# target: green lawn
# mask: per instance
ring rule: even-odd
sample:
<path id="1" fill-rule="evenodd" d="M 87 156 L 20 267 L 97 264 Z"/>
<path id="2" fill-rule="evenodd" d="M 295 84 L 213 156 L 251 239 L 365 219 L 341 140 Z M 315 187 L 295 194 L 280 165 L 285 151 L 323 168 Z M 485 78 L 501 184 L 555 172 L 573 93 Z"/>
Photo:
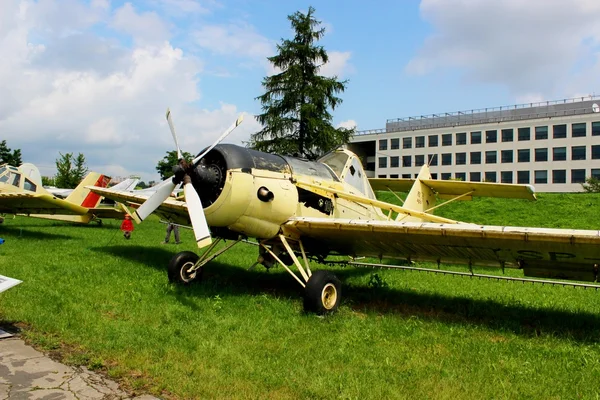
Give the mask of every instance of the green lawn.
<path id="1" fill-rule="evenodd" d="M 7 241 L 0 248 L 0 273 L 23 280 L 23 284 L 0 295 L 0 325 L 22 325 L 24 336 L 33 343 L 64 358 L 68 362 L 102 370 L 132 390 L 176 398 L 409 398 L 600 398 L 600 291 L 492 281 L 401 271 L 331 267 L 344 283 L 342 304 L 337 314 L 324 318 L 303 313 L 300 286 L 281 268 L 267 272 L 261 267 L 251 271 L 245 270 L 256 260 L 257 248 L 241 243 L 208 266 L 202 283 L 185 288 L 168 284 L 165 267 L 175 252 L 194 249 L 192 231 L 182 230 L 184 245 L 161 245 L 166 227 L 154 218 L 137 227 L 129 242 L 118 231 L 119 221 L 107 221 L 103 227 L 70 225 L 20 217 L 0 224 L 0 237 Z M 487 224 L 600 229 L 600 195 L 591 194 L 541 194 L 537 202 L 489 199 L 452 203 L 438 212 L 447 217 Z M 508 271 L 515 277 L 520 271 Z"/>

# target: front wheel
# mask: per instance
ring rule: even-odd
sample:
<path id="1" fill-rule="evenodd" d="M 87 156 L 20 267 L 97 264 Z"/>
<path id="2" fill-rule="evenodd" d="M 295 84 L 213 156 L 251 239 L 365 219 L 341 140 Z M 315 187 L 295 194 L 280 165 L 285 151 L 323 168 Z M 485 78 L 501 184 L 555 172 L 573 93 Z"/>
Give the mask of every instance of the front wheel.
<path id="1" fill-rule="evenodd" d="M 170 282 L 187 285 L 196 280 L 200 280 L 203 270 L 202 268 L 189 272 L 187 271 L 195 265 L 199 258 L 198 254 L 188 251 L 184 251 L 176 254 L 170 261 L 168 267 L 168 278 Z"/>
<path id="2" fill-rule="evenodd" d="M 321 315 L 331 313 L 337 310 L 341 297 L 341 283 L 337 277 L 329 271 L 317 270 L 310 277 L 306 285 L 304 299 L 304 310 L 308 312 L 313 312 Z"/>

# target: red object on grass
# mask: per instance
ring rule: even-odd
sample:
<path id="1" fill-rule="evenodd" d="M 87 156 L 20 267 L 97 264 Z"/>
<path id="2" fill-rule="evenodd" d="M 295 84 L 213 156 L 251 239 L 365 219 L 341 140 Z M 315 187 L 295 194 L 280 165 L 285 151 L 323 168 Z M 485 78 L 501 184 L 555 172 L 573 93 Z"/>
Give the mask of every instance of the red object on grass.
<path id="1" fill-rule="evenodd" d="M 122 223 L 120 229 L 124 232 L 130 232 L 134 230 L 134 228 L 133 224 L 129 215 L 126 215 L 125 218 Z"/>

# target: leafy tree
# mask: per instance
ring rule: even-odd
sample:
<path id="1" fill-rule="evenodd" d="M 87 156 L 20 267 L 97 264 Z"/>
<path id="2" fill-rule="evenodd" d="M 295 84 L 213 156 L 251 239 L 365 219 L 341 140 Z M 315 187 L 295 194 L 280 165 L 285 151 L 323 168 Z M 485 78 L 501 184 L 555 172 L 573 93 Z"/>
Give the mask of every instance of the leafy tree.
<path id="1" fill-rule="evenodd" d="M 600 179 L 599 179 L 595 177 L 587 177 L 586 182 L 581 184 L 585 192 L 592 193 L 599 193 L 600 191 Z"/>
<path id="2" fill-rule="evenodd" d="M 10 165 L 18 167 L 22 164 L 21 155 L 21 150 L 16 148 L 13 152 L 7 145 L 6 140 L 2 140 L 0 143 L 0 164 L 4 164 L 6 163 Z"/>
<path id="3" fill-rule="evenodd" d="M 328 109 L 334 110 L 343 100 L 335 95 L 346 90 L 347 80 L 338 81 L 337 77 L 329 78 L 318 74 L 322 65 L 328 62 L 328 55 L 323 47 L 315 44 L 324 34 L 325 30 L 314 17 L 314 8 L 310 7 L 306 14 L 298 12 L 288 16 L 295 33 L 294 39 L 284 40 L 277 46 L 278 54 L 267 59 L 283 72 L 263 78 L 262 84 L 267 92 L 256 98 L 261 102 L 263 113 L 255 117 L 265 128 L 251 136 L 250 147 L 258 150 L 315 159 L 339 146 L 348 142 L 354 133 L 354 129 L 332 127 L 332 116 Z"/>
<path id="4" fill-rule="evenodd" d="M 53 177 L 42 176 L 42 185 L 45 186 L 55 186 L 55 178 Z"/>
<path id="5" fill-rule="evenodd" d="M 55 177 L 55 186 L 62 188 L 75 188 L 81 181 L 87 173 L 88 169 L 85 165 L 85 156 L 81 153 L 75 158 L 72 153 L 63 154 L 59 152 L 60 156 L 56 161 L 57 173 Z"/>
<path id="6" fill-rule="evenodd" d="M 139 181 L 135 189 L 144 189 L 148 188 L 148 185 L 143 181 Z"/>
<path id="7" fill-rule="evenodd" d="M 159 161 L 156 167 L 157 172 L 160 174 L 162 181 L 174 175 L 173 170 L 173 166 L 177 165 L 178 161 L 177 150 L 167 151 L 167 155 L 163 159 Z M 185 160 L 189 162 L 194 158 L 190 153 L 186 152 L 182 152 L 182 155 Z"/>

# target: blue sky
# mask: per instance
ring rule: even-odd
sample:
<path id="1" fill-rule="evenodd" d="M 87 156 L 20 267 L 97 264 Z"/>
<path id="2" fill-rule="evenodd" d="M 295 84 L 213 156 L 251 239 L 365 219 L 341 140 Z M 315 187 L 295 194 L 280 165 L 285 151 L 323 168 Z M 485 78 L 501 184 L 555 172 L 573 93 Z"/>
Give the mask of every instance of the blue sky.
<path id="1" fill-rule="evenodd" d="M 536 101 L 600 94 L 600 2 L 593 0 L 527 0 L 469 0 L 343 1 L 149 0 L 131 2 L 103 0 L 4 0 L 0 21 L 0 52 L 5 60 L 0 66 L 0 139 L 6 139 L 10 148 L 22 148 L 24 160 L 39 165 L 43 174 L 52 175 L 59 152 L 83 152 L 90 168 L 116 176 L 140 175 L 146 180 L 156 179 L 155 164 L 173 145 L 163 114 L 171 106 L 182 148 L 193 153 L 212 142 L 241 112 L 246 115 L 244 124 L 226 141 L 240 143 L 261 127 L 252 117 L 261 110 L 256 97 L 262 93 L 261 80 L 273 71 L 265 58 L 275 53 L 275 44 L 292 35 L 287 15 L 312 5 L 327 31 L 321 43 L 330 54 L 330 63 L 322 68 L 323 74 L 349 80 L 343 104 L 333 112 L 335 125 L 356 126 L 360 130 L 384 128 L 386 119 Z"/>

